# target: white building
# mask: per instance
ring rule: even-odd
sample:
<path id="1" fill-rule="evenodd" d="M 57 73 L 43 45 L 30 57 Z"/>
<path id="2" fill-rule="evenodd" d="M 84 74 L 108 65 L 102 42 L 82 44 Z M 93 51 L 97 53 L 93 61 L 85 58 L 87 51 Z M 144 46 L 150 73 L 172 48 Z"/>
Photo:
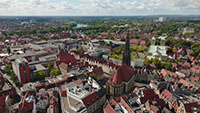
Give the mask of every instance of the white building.
<path id="1" fill-rule="evenodd" d="M 162 61 L 166 61 L 168 56 L 166 53 L 167 53 L 165 45 L 165 38 L 167 37 L 160 37 L 158 38 L 162 41 L 160 41 L 160 45 L 156 45 L 156 39 L 154 36 L 151 41 L 151 45 L 148 50 L 149 56 L 148 54 L 147 58 L 152 59 L 153 58 L 154 60 L 154 58 L 158 59 Z"/>
<path id="2" fill-rule="evenodd" d="M 194 33 L 195 31 L 195 29 L 194 28 L 186 27 L 184 28 L 179 28 L 178 31 L 184 33 L 182 34 L 190 33 Z"/>
<path id="3" fill-rule="evenodd" d="M 160 18 L 156 21 L 161 22 L 165 22 L 166 21 L 166 17 L 160 16 L 162 17 L 158 17 Z"/>
<path id="4" fill-rule="evenodd" d="M 90 78 L 84 81 L 80 80 L 72 82 L 66 85 L 61 86 L 62 91 L 66 90 L 66 96 L 62 96 L 61 94 L 61 102 L 62 112 L 65 113 L 86 113 L 101 112 L 102 105 L 104 104 L 106 98 L 105 97 L 105 91 L 94 79 Z"/>

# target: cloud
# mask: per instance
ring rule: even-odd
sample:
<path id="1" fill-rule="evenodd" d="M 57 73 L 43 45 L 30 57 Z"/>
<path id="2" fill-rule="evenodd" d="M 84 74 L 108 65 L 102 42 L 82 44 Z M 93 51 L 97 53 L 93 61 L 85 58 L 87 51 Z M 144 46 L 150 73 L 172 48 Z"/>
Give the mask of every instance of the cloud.
<path id="1" fill-rule="evenodd" d="M 200 14 L 200 0 L 57 0 L 30 0 L 26 1 L 18 0 L 0 0 L 0 15 L 142 15 L 163 14 Z"/>

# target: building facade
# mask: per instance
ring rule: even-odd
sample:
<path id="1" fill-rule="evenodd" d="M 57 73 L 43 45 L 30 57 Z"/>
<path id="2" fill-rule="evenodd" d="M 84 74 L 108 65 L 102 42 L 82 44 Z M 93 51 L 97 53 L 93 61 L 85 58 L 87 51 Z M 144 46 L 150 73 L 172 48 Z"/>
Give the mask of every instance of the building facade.
<path id="1" fill-rule="evenodd" d="M 167 37 L 159 37 L 160 41 L 160 45 L 156 45 L 156 39 L 154 36 L 151 41 L 151 45 L 148 50 L 148 54 L 149 54 L 147 57 L 147 58 L 152 59 L 153 58 L 154 60 L 154 58 L 158 59 L 162 61 L 166 61 L 168 57 L 166 53 L 167 53 L 165 45 L 165 38 Z"/>
<path id="2" fill-rule="evenodd" d="M 19 58 L 21 59 L 17 59 L 13 62 L 12 63 L 13 70 L 16 75 L 18 78 L 22 86 L 24 83 L 27 83 L 31 81 L 30 78 L 30 68 L 29 68 L 27 60 L 24 58 Z"/>

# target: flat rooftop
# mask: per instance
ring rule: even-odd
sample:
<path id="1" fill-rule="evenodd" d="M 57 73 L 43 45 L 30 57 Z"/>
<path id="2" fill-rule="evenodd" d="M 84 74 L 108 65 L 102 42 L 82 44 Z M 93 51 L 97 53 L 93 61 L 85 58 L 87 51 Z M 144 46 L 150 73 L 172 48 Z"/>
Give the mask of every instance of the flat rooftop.
<path id="1" fill-rule="evenodd" d="M 77 113 L 77 112 L 71 109 L 70 105 L 76 108 L 84 105 L 80 102 L 70 97 L 61 97 L 61 104 L 62 102 L 61 107 L 63 111 L 61 112 L 68 113 Z"/>
<path id="2" fill-rule="evenodd" d="M 73 96 L 74 96 L 79 99 L 82 99 L 89 95 L 93 92 L 98 92 L 101 88 L 97 82 L 92 79 L 85 81 L 80 80 L 67 84 L 69 85 L 65 87 L 67 88 L 67 92 Z M 70 84 L 71 87 L 69 87 Z M 84 82 L 86 83 L 83 83 Z"/>
<path id="3" fill-rule="evenodd" d="M 35 65 L 37 71 L 40 71 L 48 69 L 46 68 L 40 64 L 36 64 L 38 65 Z"/>

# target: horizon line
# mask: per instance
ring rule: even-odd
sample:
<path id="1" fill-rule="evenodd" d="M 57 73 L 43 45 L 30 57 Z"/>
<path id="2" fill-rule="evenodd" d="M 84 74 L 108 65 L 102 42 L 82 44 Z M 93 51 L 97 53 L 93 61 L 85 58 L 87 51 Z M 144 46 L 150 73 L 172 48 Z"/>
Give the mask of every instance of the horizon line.
<path id="1" fill-rule="evenodd" d="M 0 17 L 128 17 L 141 16 L 145 16 L 143 17 L 148 16 L 200 16 L 200 14 L 157 14 L 153 15 L 0 15 Z"/>

